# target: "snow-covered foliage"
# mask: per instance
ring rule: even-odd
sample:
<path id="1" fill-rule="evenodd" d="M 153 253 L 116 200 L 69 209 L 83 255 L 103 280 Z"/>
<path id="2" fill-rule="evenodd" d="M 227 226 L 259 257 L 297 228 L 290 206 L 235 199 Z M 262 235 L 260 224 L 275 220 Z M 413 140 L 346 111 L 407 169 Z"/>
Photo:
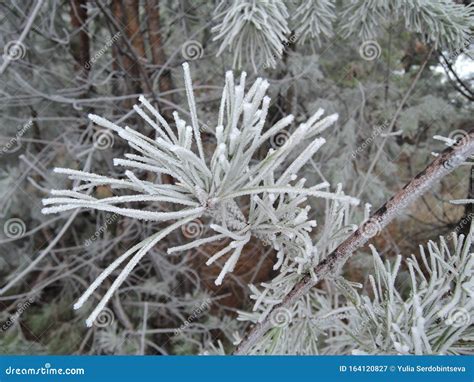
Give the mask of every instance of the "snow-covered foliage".
<path id="1" fill-rule="evenodd" d="M 234 66 L 241 68 L 244 59 L 249 61 L 255 69 L 261 65 L 274 68 L 282 55 L 285 43 L 290 39 L 290 29 L 301 43 L 313 38 L 321 45 L 321 38 L 334 36 L 335 30 L 334 25 L 337 19 L 342 20 L 337 31 L 347 39 L 356 36 L 364 41 L 373 39 L 382 30 L 401 21 L 407 30 L 417 33 L 421 38 L 431 43 L 436 43 L 443 47 L 459 48 L 464 47 L 469 40 L 474 23 L 474 5 L 465 6 L 450 0 L 350 0 L 342 3 L 342 8 L 337 7 L 334 0 L 315 1 L 304 0 L 287 4 L 279 0 L 248 0 L 236 2 L 222 0 L 216 10 L 214 21 L 217 25 L 213 29 L 215 35 L 214 40 L 223 40 L 218 55 L 228 48 L 234 53 Z"/>
<path id="2" fill-rule="evenodd" d="M 328 281 L 323 288 L 316 288 L 290 310 L 281 308 L 271 318 L 273 327 L 252 351 L 256 354 L 418 354 L 473 354 L 474 328 L 473 322 L 474 312 L 474 254 L 472 250 L 472 232 L 466 236 L 453 233 L 447 238 L 440 237 L 439 244 L 431 241 L 424 247 L 420 245 L 419 254 L 404 258 L 400 254 L 393 260 L 384 260 L 372 245 L 373 269 L 362 292 L 358 291 L 363 285 L 349 281 L 340 276 Z M 260 321 L 270 307 L 281 300 L 281 291 L 292 284 L 295 280 L 279 277 L 260 290 L 253 285 L 254 313 L 241 312 L 240 320 Z"/>
<path id="3" fill-rule="evenodd" d="M 220 55 L 227 48 L 234 52 L 234 66 L 241 67 L 244 59 L 249 60 L 257 72 L 257 64 L 263 62 L 272 67 L 276 66 L 276 58 L 281 58 L 287 37 L 290 32 L 287 23 L 289 15 L 285 3 L 280 0 L 266 1 L 250 0 L 236 2 L 222 1 L 216 9 L 214 19 L 217 25 L 213 29 L 215 35 L 214 40 L 219 40 L 221 45 L 217 54 Z"/>
<path id="4" fill-rule="evenodd" d="M 270 312 L 302 280 L 315 280 L 314 266 L 324 260 L 370 216 L 370 205 L 381 206 L 440 154 L 439 149 L 465 141 L 472 126 L 472 55 L 473 5 L 461 0 L 380 0 L 104 1 L 71 0 L 66 6 L 60 0 L 10 0 L 3 5 L 0 68 L 2 78 L 0 152 L 0 248 L 0 352 L 14 354 L 230 354 L 254 327 L 255 321 L 274 325 L 250 351 L 256 354 L 473 354 L 472 318 L 472 252 L 469 228 L 474 216 L 474 173 L 471 159 L 436 184 L 369 241 L 372 247 L 358 247 L 339 273 L 331 272 L 291 307 Z M 193 80 L 186 64 L 183 82 L 182 62 L 190 61 Z M 364 207 L 353 207 L 359 199 Z"/>
<path id="5" fill-rule="evenodd" d="M 299 273 L 319 260 L 309 234 L 317 222 L 308 218 L 310 206 L 305 203 L 308 197 L 334 199 L 357 204 L 357 199 L 339 193 L 330 193 L 327 181 L 304 188 L 306 180 L 298 177 L 298 172 L 326 141 L 318 135 L 337 120 L 337 114 L 321 119 L 324 112 L 321 108 L 307 121 L 298 125 L 282 146 L 268 149 L 265 160 L 254 162 L 255 154 L 270 138 L 292 126 L 295 117 L 290 114 L 263 132 L 270 100 L 265 94 L 269 84 L 259 77 L 245 93 L 246 72 L 242 73 L 240 80 L 236 85 L 232 72 L 227 73 L 214 133 L 217 140 L 211 158 L 205 157 L 188 63 L 184 63 L 186 89 L 191 120 L 190 126 L 175 112 L 175 128 L 171 127 L 159 113 L 144 97 L 140 97 L 141 106 L 135 105 L 134 110 L 156 130 L 156 139 L 149 138 L 129 127 L 123 128 L 97 115 L 89 115 L 90 120 L 102 127 L 111 129 L 127 142 L 137 153 L 124 154 L 126 159 L 114 159 L 114 165 L 140 170 L 146 170 L 158 175 L 167 174 L 176 179 L 175 185 L 159 184 L 141 179 L 130 170 L 125 170 L 125 178 L 118 179 L 71 169 L 56 168 L 54 172 L 67 175 L 69 179 L 82 182 L 70 190 L 52 190 L 53 197 L 43 200 L 43 213 L 56 213 L 82 208 L 91 208 L 141 220 L 162 222 L 175 221 L 127 251 L 102 272 L 75 305 L 76 309 L 81 307 L 107 277 L 125 261 L 130 259 L 86 322 L 90 326 L 128 275 L 151 248 L 173 231 L 205 215 L 211 217 L 214 235 L 168 249 L 168 253 L 184 251 L 215 241 L 231 240 L 228 245 L 208 259 L 207 266 L 229 253 L 224 266 L 214 283 L 219 286 L 226 274 L 233 271 L 244 247 L 253 236 L 272 246 L 278 252 L 274 269 L 279 269 L 282 265 L 296 267 Z M 165 203 L 184 207 L 175 211 L 161 211 L 123 207 L 119 205 L 138 202 Z M 130 194 L 97 199 L 87 193 L 101 184 L 110 186 L 115 190 L 127 190 Z M 237 202 L 243 197 L 250 197 L 250 207 L 246 216 Z M 293 156 L 286 167 L 281 170 L 281 164 Z"/>
<path id="6" fill-rule="evenodd" d="M 308 0 L 303 0 L 292 16 L 292 19 L 296 26 L 294 34 L 297 36 L 299 43 L 303 44 L 308 39 L 315 39 L 321 46 L 321 40 L 320 36 L 330 37 L 334 36 L 333 25 L 337 17 L 335 11 L 335 5 L 333 1 L 329 0 L 314 1 Z"/>

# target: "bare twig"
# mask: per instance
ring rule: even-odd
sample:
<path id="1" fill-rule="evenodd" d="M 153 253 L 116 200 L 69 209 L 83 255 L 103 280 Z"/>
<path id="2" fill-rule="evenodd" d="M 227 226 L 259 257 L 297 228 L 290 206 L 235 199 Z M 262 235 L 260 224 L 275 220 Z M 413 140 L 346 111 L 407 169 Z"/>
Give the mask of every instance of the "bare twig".
<path id="1" fill-rule="evenodd" d="M 37 15 L 44 1 L 45 0 L 38 0 L 32 12 L 27 21 L 26 25 L 23 30 L 19 38 L 16 42 L 17 45 L 21 45 L 30 30 Z M 5 56 L 4 54 L 4 60 L 1 66 L 0 67 L 0 75 L 2 75 L 4 71 L 8 66 L 12 59 L 11 55 L 6 54 Z"/>
<path id="2" fill-rule="evenodd" d="M 256 324 L 236 348 L 234 354 L 247 354 L 256 343 L 271 327 L 270 318 L 277 309 L 290 308 L 315 285 L 322 280 L 337 275 L 342 267 L 355 250 L 363 246 L 373 236 L 366 234 L 367 223 L 379 231 L 385 227 L 406 207 L 416 200 L 424 193 L 433 186 L 433 184 L 462 164 L 474 151 L 474 131 L 471 131 L 465 138 L 454 146 L 446 149 L 427 167 L 408 183 L 372 215 L 372 217 L 363 224 L 334 250 L 331 254 L 317 265 L 314 270 L 316 278 L 312 278 L 308 273 L 300 280 L 284 298 L 282 302 L 274 306 L 272 310 L 261 323 Z"/>
<path id="3" fill-rule="evenodd" d="M 438 50 L 439 56 L 444 60 L 438 59 L 439 62 L 445 71 L 448 79 L 453 86 L 458 92 L 471 101 L 474 101 L 474 94 L 466 84 L 462 80 L 458 75 L 448 60 L 440 50 Z M 450 73 L 454 76 L 454 80 L 451 78 Z"/>

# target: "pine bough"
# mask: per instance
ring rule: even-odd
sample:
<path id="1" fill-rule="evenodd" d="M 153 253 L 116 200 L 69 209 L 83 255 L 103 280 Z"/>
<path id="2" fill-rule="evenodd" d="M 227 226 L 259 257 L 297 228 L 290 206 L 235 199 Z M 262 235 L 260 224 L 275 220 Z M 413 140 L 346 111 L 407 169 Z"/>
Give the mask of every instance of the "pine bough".
<path id="1" fill-rule="evenodd" d="M 333 37 L 338 31 L 344 38 L 360 38 L 364 40 L 373 39 L 385 29 L 401 21 L 407 30 L 416 33 L 423 39 L 431 43 L 435 43 L 450 50 L 463 48 L 470 40 L 473 26 L 474 4 L 465 5 L 449 0 L 354 0 L 343 2 L 338 6 L 334 0 L 304 0 L 292 2 L 285 2 L 281 0 L 256 0 L 228 1 L 222 0 L 216 9 L 214 16 L 214 40 L 220 40 L 219 55 L 227 48 L 234 53 L 233 66 L 240 68 L 244 60 L 248 61 L 256 72 L 259 65 L 274 68 L 281 57 L 290 38 L 290 31 L 294 31 L 292 37 L 302 44 L 307 40 L 314 40 L 321 45 L 321 37 Z"/>
<path id="2" fill-rule="evenodd" d="M 419 254 L 404 258 L 400 255 L 390 260 L 385 259 L 371 246 L 373 270 L 367 278 L 365 285 L 349 281 L 340 275 L 336 275 L 311 291 L 289 309 L 281 308 L 274 310 L 270 319 L 272 327 L 251 350 L 250 354 L 382 354 L 474 354 L 474 328 L 472 321 L 474 314 L 474 255 L 471 251 L 474 225 L 467 236 L 452 233 L 446 238 L 441 236 L 438 243 L 431 241 L 425 247 L 419 245 Z M 297 278 L 296 273 L 290 267 L 282 270 L 278 276 L 270 282 L 261 284 L 260 288 L 252 285 L 251 298 L 255 301 L 252 312 L 240 312 L 238 319 L 255 323 L 261 322 L 292 288 Z M 349 223 L 349 207 L 334 199 L 327 213 L 326 221 L 316 247 L 323 258 L 334 249 L 346 234 L 357 227 Z M 370 263 L 366 254 L 361 260 L 362 264 Z"/>
<path id="3" fill-rule="evenodd" d="M 257 152 L 275 135 L 293 125 L 295 119 L 291 114 L 265 130 L 265 122 L 271 99 L 265 94 L 270 83 L 260 78 L 245 92 L 246 72 L 242 73 L 237 84 L 231 72 L 227 72 L 214 133 L 217 140 L 211 156 L 207 156 L 202 141 L 189 67 L 186 62 L 183 66 L 190 120 L 190 125 L 174 111 L 174 127 L 142 96 L 134 109 L 156 132 L 156 139 L 152 139 L 128 127 L 121 127 L 97 115 L 89 115 L 90 120 L 100 126 L 112 130 L 125 140 L 135 152 L 114 160 L 114 165 L 127 168 L 122 180 L 72 169 L 56 168 L 54 172 L 66 175 L 72 180 L 83 182 L 70 190 L 52 190 L 52 197 L 43 200 L 45 214 L 62 212 L 83 208 L 105 211 L 145 221 L 167 222 L 167 226 L 129 249 L 105 269 L 73 306 L 79 310 L 109 275 L 125 263 L 121 271 L 87 320 L 90 327 L 114 293 L 151 248 L 174 231 L 196 219 L 206 216 L 211 218 L 214 235 L 168 249 L 168 253 L 177 253 L 216 241 L 231 240 L 227 246 L 210 257 L 206 264 L 210 265 L 221 258 L 227 258 L 214 284 L 220 285 L 226 274 L 233 271 L 246 244 L 253 236 L 272 246 L 278 254 L 275 269 L 295 269 L 297 275 L 309 270 L 320 260 L 309 234 L 317 222 L 309 219 L 310 206 L 306 203 L 309 196 L 335 200 L 345 205 L 358 203 L 357 199 L 344 195 L 340 187 L 336 192 L 330 192 L 328 183 L 324 182 L 305 188 L 306 179 L 298 177 L 298 172 L 326 141 L 318 135 L 338 120 L 335 114 L 322 118 L 323 110 L 319 110 L 304 123 L 299 124 L 281 147 L 268 149 L 263 160 L 257 160 Z M 141 179 L 137 174 L 144 171 L 170 175 L 176 180 L 175 184 L 160 184 Z M 96 199 L 88 192 L 101 185 L 106 185 L 125 195 Z M 168 203 L 172 208 L 183 207 L 175 211 L 131 208 L 130 203 Z M 244 200 L 250 205 L 247 212 L 242 209 Z"/>

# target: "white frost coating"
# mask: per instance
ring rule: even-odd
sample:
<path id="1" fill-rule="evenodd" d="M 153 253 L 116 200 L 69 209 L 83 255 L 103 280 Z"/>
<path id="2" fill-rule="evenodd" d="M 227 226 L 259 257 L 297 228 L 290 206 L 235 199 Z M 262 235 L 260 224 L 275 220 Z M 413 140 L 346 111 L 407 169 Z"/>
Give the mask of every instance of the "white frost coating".
<path id="1" fill-rule="evenodd" d="M 277 308 L 272 320 L 279 323 L 278 316 L 284 325 L 278 337 L 264 336 L 250 350 L 249 354 L 317 354 L 323 350 L 331 354 L 338 354 L 341 349 L 353 349 L 356 345 L 358 354 L 408 354 L 412 355 L 445 354 L 472 354 L 472 349 L 466 349 L 466 341 L 472 334 L 472 320 L 474 316 L 474 256 L 471 252 L 474 227 L 472 225 L 469 234 L 465 236 L 452 233 L 448 243 L 442 235 L 437 243 L 429 241 L 426 247 L 420 247 L 420 256 L 398 256 L 394 259 L 383 256 L 371 245 L 373 268 L 368 278 L 371 290 L 370 296 L 356 290 L 359 286 L 340 277 L 332 279 L 329 283 L 337 285 L 336 289 L 313 287 L 309 293 L 290 307 Z M 262 322 L 276 304 L 280 304 L 288 292 L 294 287 L 292 266 L 282 264 L 279 275 L 269 282 L 262 283 L 260 289 L 251 284 L 251 299 L 256 301 L 251 312 L 239 312 L 239 321 Z M 322 229 L 331 237 L 343 227 L 343 213 L 339 207 L 339 201 L 335 200 L 329 210 L 337 211 Z M 320 344 L 320 334 L 330 330 L 341 334 L 334 336 L 329 344 Z M 325 251 L 332 245 L 323 238 L 317 243 L 318 250 Z M 312 330 L 304 330 L 305 336 L 294 335 L 295 331 L 301 330 L 302 325 L 308 325 Z M 283 255 L 278 252 L 277 256 L 279 264 Z M 403 285 L 404 291 L 400 293 L 400 285 Z"/>
<path id="2" fill-rule="evenodd" d="M 157 137 L 153 139 L 129 127 L 122 127 L 102 117 L 90 114 L 90 120 L 101 127 L 113 130 L 128 143 L 133 153 L 125 154 L 125 158 L 114 158 L 114 165 L 126 168 L 121 179 L 70 169 L 56 168 L 55 172 L 66 176 L 77 183 L 72 190 L 54 190 L 51 197 L 44 200 L 43 214 L 58 213 L 84 208 L 110 212 L 137 220 L 164 222 L 164 228 L 133 247 L 108 266 L 86 291 L 75 305 L 76 309 L 81 307 L 97 288 L 128 259 L 132 257 L 88 319 L 86 324 L 91 325 L 114 292 L 152 246 L 172 231 L 194 218 L 202 219 L 203 224 L 212 219 L 211 229 L 217 233 L 168 249 L 168 254 L 192 249 L 217 240 L 228 240 L 229 244 L 217 253 L 211 253 L 207 265 L 223 258 L 222 270 L 215 280 L 216 285 L 222 284 L 226 275 L 234 270 L 245 247 L 252 237 L 262 241 L 278 252 L 275 269 L 292 269 L 299 274 L 305 272 L 318 257 L 318 251 L 313 245 L 310 233 L 316 225 L 307 197 L 323 198 L 337 203 L 345 208 L 359 200 L 343 194 L 340 186 L 336 193 L 330 192 L 329 184 L 322 179 L 316 184 L 305 187 L 305 179 L 299 177 L 299 172 L 326 141 L 317 134 L 337 121 L 337 114 L 324 118 L 321 108 L 306 121 L 294 127 L 295 118 L 291 115 L 284 117 L 272 126 L 265 126 L 270 99 L 266 94 L 270 82 L 259 79 L 245 92 L 246 73 L 242 73 L 237 84 L 232 72 L 227 72 L 215 132 L 217 142 L 214 147 L 202 146 L 199 125 L 189 66 L 186 62 L 183 66 L 190 121 L 183 119 L 174 111 L 174 125 L 166 121 L 144 96 L 139 97 L 140 104 L 133 107 L 139 116 L 155 129 Z M 98 200 L 86 193 L 101 185 L 108 185 L 116 195 Z M 174 185 L 145 180 L 144 171 L 157 175 L 167 174 L 174 178 Z M 262 149 L 277 134 L 283 132 L 287 139 L 283 145 L 274 147 L 262 156 Z M 249 210 L 245 212 L 240 204 L 242 196 L 251 196 Z M 138 208 L 135 202 L 150 203 L 150 207 Z M 169 208 L 161 210 L 164 203 Z"/>

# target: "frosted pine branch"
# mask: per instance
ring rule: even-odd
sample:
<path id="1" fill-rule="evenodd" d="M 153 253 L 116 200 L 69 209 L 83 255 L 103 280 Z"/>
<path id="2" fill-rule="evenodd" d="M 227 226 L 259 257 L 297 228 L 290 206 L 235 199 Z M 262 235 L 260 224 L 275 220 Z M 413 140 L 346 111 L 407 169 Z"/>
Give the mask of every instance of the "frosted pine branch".
<path id="1" fill-rule="evenodd" d="M 336 248 L 333 252 L 318 264 L 313 270 L 302 277 L 286 295 L 280 303 L 274 305 L 262 321 L 256 324 L 237 347 L 234 354 L 246 354 L 265 334 L 271 327 L 270 316 L 279 309 L 290 309 L 298 300 L 304 296 L 319 282 L 324 279 L 336 277 L 347 260 L 356 250 L 364 245 L 374 235 L 369 233 L 375 227 L 377 232 L 381 230 L 397 216 L 405 208 L 417 199 L 424 193 L 436 182 L 462 164 L 468 157 L 474 153 L 474 132 L 471 132 L 457 144 L 447 148 L 424 170 L 415 177 L 379 209 L 365 222 Z"/>
<path id="2" fill-rule="evenodd" d="M 264 143 L 281 130 L 289 128 L 295 121 L 292 115 L 285 117 L 268 128 L 265 123 L 270 100 L 265 94 L 269 83 L 259 77 L 246 93 L 246 72 L 242 73 L 239 82 L 234 81 L 233 72 L 227 72 L 217 122 L 212 130 L 216 138 L 216 144 L 211 154 L 204 151 L 199 129 L 199 123 L 189 67 L 183 63 L 187 99 L 191 121 L 190 125 L 174 111 L 175 126 L 171 126 L 143 96 L 139 97 L 140 105 L 134 105 L 135 112 L 156 131 L 156 138 L 152 139 L 129 127 L 122 127 L 98 115 L 89 115 L 90 120 L 101 127 L 112 130 L 127 142 L 134 152 L 113 160 L 115 166 L 128 168 L 121 179 L 75 170 L 58 168 L 54 171 L 64 175 L 78 183 L 70 190 L 52 190 L 52 197 L 43 200 L 43 214 L 58 213 L 85 208 L 110 212 L 134 219 L 167 223 L 166 227 L 137 244 L 105 269 L 75 304 L 76 309 L 81 307 L 104 281 L 124 263 L 128 261 L 87 321 L 90 326 L 116 290 L 151 248 L 175 230 L 196 218 L 206 217 L 214 223 L 209 226 L 218 234 L 169 249 L 169 253 L 179 252 L 214 241 L 228 239 L 230 243 L 207 261 L 208 266 L 221 258 L 225 258 L 224 266 L 214 282 L 219 286 L 227 274 L 233 271 L 245 246 L 254 237 L 270 244 L 278 253 L 277 269 L 284 264 L 295 264 L 298 273 L 302 273 L 314 260 L 310 233 L 317 223 L 309 218 L 310 206 L 306 204 L 307 196 L 339 201 L 344 204 L 358 204 L 358 200 L 341 192 L 331 193 L 327 182 L 305 187 L 306 180 L 298 177 L 298 173 L 326 141 L 317 135 L 336 122 L 337 114 L 322 118 L 323 110 L 319 110 L 304 123 L 300 123 L 282 146 L 268 149 L 263 161 L 256 156 Z M 171 175 L 175 180 L 174 185 L 162 184 L 141 179 L 144 172 Z M 101 185 L 109 186 L 119 195 L 99 199 L 86 194 Z M 245 214 L 241 204 L 243 198 L 250 199 L 250 208 Z M 146 202 L 149 208 L 134 208 L 129 205 Z"/>

